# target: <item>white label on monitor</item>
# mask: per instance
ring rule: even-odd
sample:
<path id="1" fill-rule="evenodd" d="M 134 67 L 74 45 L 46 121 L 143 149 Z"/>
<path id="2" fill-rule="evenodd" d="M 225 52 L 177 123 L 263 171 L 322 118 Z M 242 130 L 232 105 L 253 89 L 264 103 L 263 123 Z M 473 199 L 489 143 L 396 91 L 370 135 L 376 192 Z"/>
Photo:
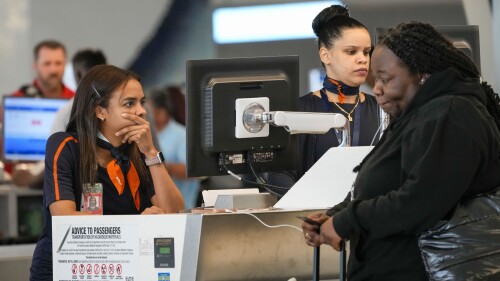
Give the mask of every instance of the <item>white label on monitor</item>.
<path id="1" fill-rule="evenodd" d="M 228 159 L 230 162 L 230 163 L 234 165 L 235 164 L 242 164 L 243 162 L 243 155 L 241 154 L 233 154 L 228 157 Z"/>
<path id="2" fill-rule="evenodd" d="M 252 132 L 244 123 L 244 118 L 243 118 L 245 110 L 253 105 L 257 105 L 263 108 L 264 113 L 269 111 L 269 98 L 265 97 L 260 97 L 258 98 L 250 98 L 236 99 L 235 104 L 235 113 L 236 111 L 235 119 L 236 117 L 235 136 L 237 138 L 248 138 L 269 137 L 269 125 L 267 124 L 257 131 Z"/>

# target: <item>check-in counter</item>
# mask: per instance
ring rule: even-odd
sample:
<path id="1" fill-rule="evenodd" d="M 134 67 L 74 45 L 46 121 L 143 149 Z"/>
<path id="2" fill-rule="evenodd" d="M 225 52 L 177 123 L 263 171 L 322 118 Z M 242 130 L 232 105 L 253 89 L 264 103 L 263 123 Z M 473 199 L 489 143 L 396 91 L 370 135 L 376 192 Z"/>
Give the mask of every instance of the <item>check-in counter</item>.
<path id="1" fill-rule="evenodd" d="M 1 280 L 18 281 L 25 281 L 29 279 L 29 270 L 31 265 L 32 257 L 36 244 L 24 244 L 20 245 L 6 245 L 0 246 L 0 266 Z"/>
<path id="2" fill-rule="evenodd" d="M 127 281 L 148 280 L 205 280 L 230 281 L 245 280 L 288 280 L 293 277 L 299 280 L 311 280 L 313 267 L 313 249 L 305 244 L 302 232 L 298 229 L 302 222 L 296 216 L 308 214 L 311 210 L 297 211 L 268 210 L 252 212 L 248 214 L 240 211 L 233 213 L 199 213 L 140 216 L 105 216 L 53 217 L 54 280 L 123 280 Z M 320 273 L 321 279 L 334 279 L 338 277 L 339 267 L 339 254 L 327 246 L 321 246 Z"/>

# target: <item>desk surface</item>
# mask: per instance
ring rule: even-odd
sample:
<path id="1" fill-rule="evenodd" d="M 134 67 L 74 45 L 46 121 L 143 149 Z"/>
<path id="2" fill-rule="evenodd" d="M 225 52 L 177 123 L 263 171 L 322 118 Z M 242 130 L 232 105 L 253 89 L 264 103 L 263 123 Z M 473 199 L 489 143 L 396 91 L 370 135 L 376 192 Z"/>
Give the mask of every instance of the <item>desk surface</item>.
<path id="1" fill-rule="evenodd" d="M 0 184 L 0 196 L 3 195 L 14 194 L 18 196 L 19 196 L 43 195 L 43 190 L 28 188 L 30 187 L 20 187 L 13 184 L 9 184 L 5 183 L 6 184 Z"/>
<path id="2" fill-rule="evenodd" d="M 10 245 L 0 246 L 0 262 L 3 261 L 9 261 L 13 260 L 31 258 L 33 254 L 36 244 L 25 244 L 21 245 Z"/>

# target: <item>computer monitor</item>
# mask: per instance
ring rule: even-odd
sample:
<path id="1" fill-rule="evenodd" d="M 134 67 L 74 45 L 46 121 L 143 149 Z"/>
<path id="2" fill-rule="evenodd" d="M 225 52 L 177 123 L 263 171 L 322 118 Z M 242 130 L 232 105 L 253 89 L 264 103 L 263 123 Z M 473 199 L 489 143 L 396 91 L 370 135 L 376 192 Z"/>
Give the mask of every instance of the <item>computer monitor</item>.
<path id="1" fill-rule="evenodd" d="M 479 29 L 478 25 L 437 25 L 439 26 L 434 26 L 436 29 L 452 42 L 454 46 L 470 57 L 476 65 L 479 71 L 481 72 L 480 52 Z M 388 28 L 376 28 L 376 41 L 380 35 L 386 32 Z"/>
<path id="2" fill-rule="evenodd" d="M 11 161 L 37 161 L 44 160 L 46 143 L 50 133 L 54 118 L 58 110 L 69 101 L 65 99 L 35 98 L 31 97 L 18 97 L 6 96 L 3 100 L 3 154 L 4 160 Z"/>
<path id="3" fill-rule="evenodd" d="M 236 174 L 244 174 L 291 170 L 296 170 L 298 166 L 298 139 L 296 135 L 290 135 L 284 128 L 269 126 L 260 132 L 257 137 L 245 136 L 245 129 L 241 132 L 242 125 L 240 116 L 236 117 L 238 99 L 257 98 L 268 100 L 269 111 L 297 111 L 299 94 L 299 63 L 298 56 L 278 56 L 272 57 L 237 58 L 194 60 L 187 60 L 187 176 L 208 176 L 227 175 L 227 169 Z"/>

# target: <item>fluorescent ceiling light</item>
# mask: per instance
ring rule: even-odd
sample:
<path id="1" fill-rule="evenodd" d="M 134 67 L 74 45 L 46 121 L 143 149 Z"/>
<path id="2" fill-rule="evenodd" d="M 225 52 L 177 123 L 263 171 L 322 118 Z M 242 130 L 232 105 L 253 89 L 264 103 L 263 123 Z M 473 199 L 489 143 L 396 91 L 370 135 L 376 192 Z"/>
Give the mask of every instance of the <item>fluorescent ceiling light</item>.
<path id="1" fill-rule="evenodd" d="M 288 40 L 315 38 L 311 25 L 314 18 L 321 10 L 331 5 L 340 4 L 340 1 L 314 1 L 312 2 L 301 2 L 282 4 L 259 5 L 235 7 L 224 7 L 215 9 L 212 15 L 213 29 L 213 41 L 219 44 Z"/>

